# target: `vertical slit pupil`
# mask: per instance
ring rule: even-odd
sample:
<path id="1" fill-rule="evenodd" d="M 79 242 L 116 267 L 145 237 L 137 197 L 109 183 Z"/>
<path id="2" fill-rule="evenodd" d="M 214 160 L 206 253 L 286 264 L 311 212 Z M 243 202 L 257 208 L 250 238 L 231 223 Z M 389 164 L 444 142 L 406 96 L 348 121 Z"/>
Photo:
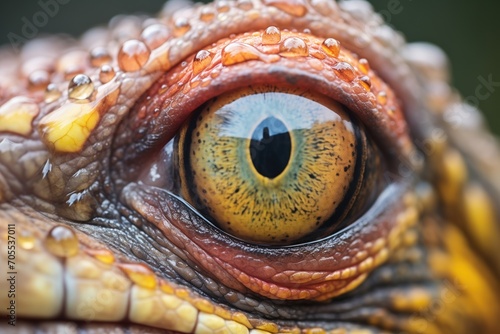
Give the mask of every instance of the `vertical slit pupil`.
<path id="1" fill-rule="evenodd" d="M 264 139 L 268 139 L 270 135 L 269 134 L 269 128 L 267 127 L 265 127 L 263 133 L 263 137 Z"/>
<path id="2" fill-rule="evenodd" d="M 290 159 L 291 151 L 291 139 L 288 129 L 284 123 L 275 117 L 268 117 L 261 122 L 254 131 L 250 143 L 250 153 L 253 165 L 258 172 L 263 176 L 272 179 L 281 174 L 286 167 Z"/>

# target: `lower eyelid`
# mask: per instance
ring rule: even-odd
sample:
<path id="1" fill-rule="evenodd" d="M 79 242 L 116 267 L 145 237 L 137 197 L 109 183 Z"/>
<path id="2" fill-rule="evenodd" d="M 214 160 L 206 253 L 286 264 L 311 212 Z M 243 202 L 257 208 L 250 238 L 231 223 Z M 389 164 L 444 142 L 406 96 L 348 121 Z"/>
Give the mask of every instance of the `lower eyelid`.
<path id="1" fill-rule="evenodd" d="M 388 187 L 370 210 L 354 224 L 347 229 L 322 240 L 298 246 L 269 248 L 238 242 L 204 221 L 184 202 L 162 189 L 131 183 L 122 191 L 122 200 L 139 215 L 144 217 L 170 241 L 189 255 L 209 276 L 217 279 L 241 292 L 252 291 L 256 294 L 273 299 L 306 299 L 321 300 L 330 298 L 342 291 L 335 288 L 341 282 L 346 289 L 351 289 L 364 280 L 366 274 L 385 262 L 388 254 L 397 244 L 402 232 L 416 223 L 418 217 L 415 206 L 415 197 L 408 183 L 395 183 Z M 325 272 L 324 277 L 318 280 L 309 279 L 300 283 L 282 279 L 284 275 L 275 275 L 279 272 L 291 274 L 305 272 Z M 357 259 L 352 256 L 362 250 L 366 250 L 369 258 Z M 260 284 L 268 284 L 283 288 L 276 290 L 268 290 Z M 214 272 L 214 264 L 219 268 Z M 321 290 L 314 290 L 316 285 Z"/>

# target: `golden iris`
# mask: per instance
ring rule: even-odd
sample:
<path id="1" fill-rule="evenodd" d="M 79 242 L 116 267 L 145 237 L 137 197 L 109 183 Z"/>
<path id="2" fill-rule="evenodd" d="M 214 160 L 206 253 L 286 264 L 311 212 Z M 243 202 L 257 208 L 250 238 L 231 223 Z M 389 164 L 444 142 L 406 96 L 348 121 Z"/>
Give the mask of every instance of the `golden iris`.
<path id="1" fill-rule="evenodd" d="M 352 206 L 352 199 L 346 198 L 356 174 L 358 155 L 357 144 L 366 144 L 366 140 L 359 141 L 359 132 L 342 106 L 329 98 L 307 91 L 289 91 L 268 87 L 247 87 L 220 96 L 206 103 L 194 117 L 184 126 L 177 141 L 181 195 L 221 228 L 234 236 L 247 241 L 270 244 L 289 243 L 301 239 L 316 230 L 333 216 L 343 219 L 347 206 Z"/>

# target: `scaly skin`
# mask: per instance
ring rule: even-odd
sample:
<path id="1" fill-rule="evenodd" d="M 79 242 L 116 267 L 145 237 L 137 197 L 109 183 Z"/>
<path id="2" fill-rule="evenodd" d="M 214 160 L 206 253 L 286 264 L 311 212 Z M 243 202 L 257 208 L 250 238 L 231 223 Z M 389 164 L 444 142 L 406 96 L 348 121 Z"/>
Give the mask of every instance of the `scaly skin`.
<path id="1" fill-rule="evenodd" d="M 258 0 L 216 3 L 173 11 L 167 7 L 153 23 L 158 25 L 143 32 L 132 18 L 124 18 L 111 33 L 92 31 L 75 46 L 51 39 L 26 47 L 20 57 L 3 50 L 0 73 L 0 258 L 2 265 L 0 313 L 8 315 L 10 302 L 15 301 L 15 328 L 6 319 L 0 325 L 2 331 L 82 332 L 107 331 L 206 333 L 381 333 L 498 333 L 500 257 L 495 247 L 500 240 L 497 209 L 500 205 L 500 149 L 483 128 L 478 112 L 465 105 L 449 86 L 445 56 L 433 46 L 408 44 L 376 16 L 365 2 Z M 368 213 L 347 228 L 319 242 L 283 248 L 259 247 L 233 239 L 199 218 L 188 205 L 160 187 L 142 183 L 145 168 L 193 110 L 214 95 L 252 83 L 295 89 L 314 87 L 315 91 L 346 105 L 365 125 L 390 161 L 390 185 Z M 83 86 L 83 92 L 67 87 L 77 73 L 89 76 L 95 87 Z M 270 25 L 281 28 L 281 41 L 266 43 L 265 32 Z M 287 48 L 288 37 L 307 48 Z M 327 37 L 340 41 L 340 50 L 333 44 L 321 45 Z M 11 275 L 15 281 L 15 296 L 9 295 Z M 114 67 L 115 75 L 99 68 L 104 64 Z M 97 52 L 96 46 L 107 46 L 104 53 Z"/>

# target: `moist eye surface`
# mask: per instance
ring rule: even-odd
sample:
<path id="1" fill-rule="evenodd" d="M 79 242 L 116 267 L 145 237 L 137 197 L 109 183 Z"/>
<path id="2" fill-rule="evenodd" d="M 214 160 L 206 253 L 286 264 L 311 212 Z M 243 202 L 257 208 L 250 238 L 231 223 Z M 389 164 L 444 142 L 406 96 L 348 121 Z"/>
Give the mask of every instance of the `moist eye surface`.
<path id="1" fill-rule="evenodd" d="M 229 234 L 246 241 L 268 244 L 284 244 L 294 242 L 329 224 L 342 222 L 347 215 L 364 177 L 367 156 L 371 167 L 375 162 L 373 154 L 365 154 L 371 147 L 367 142 L 365 135 L 343 106 L 330 99 L 309 91 L 288 91 L 259 86 L 241 89 L 221 95 L 202 106 L 180 132 L 177 142 L 181 195 L 210 220 Z"/>

